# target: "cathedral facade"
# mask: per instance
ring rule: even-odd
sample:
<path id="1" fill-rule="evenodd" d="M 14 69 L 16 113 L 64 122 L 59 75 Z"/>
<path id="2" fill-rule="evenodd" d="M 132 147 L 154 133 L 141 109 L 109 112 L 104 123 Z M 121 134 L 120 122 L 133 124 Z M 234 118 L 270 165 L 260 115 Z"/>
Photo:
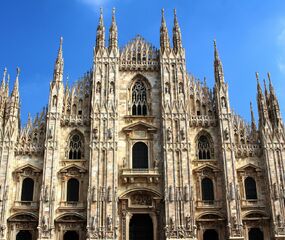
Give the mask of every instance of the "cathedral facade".
<path id="1" fill-rule="evenodd" d="M 251 104 L 251 123 L 247 123 L 232 111 L 221 60 L 214 42 L 214 70 L 215 84 L 213 90 L 187 72 L 179 24 L 175 13 L 171 45 L 163 13 L 160 29 L 160 50 L 156 48 L 138 35 L 122 49 L 118 49 L 118 31 L 113 11 L 108 46 L 105 42 L 105 31 L 102 12 L 98 23 L 92 70 L 72 86 L 63 83 L 64 65 L 61 39 L 50 88 L 48 106 L 24 127 L 20 127 L 19 86 L 19 68 L 12 92 L 9 93 L 8 75 L 5 69 L 0 92 L 0 240 L 90 240 L 94 239 L 143 240 L 172 240 L 177 239 L 200 240 L 285 240 L 285 134 L 278 102 L 269 75 L 262 90 L 257 75 L 257 100 L 259 119 L 256 125 Z"/>

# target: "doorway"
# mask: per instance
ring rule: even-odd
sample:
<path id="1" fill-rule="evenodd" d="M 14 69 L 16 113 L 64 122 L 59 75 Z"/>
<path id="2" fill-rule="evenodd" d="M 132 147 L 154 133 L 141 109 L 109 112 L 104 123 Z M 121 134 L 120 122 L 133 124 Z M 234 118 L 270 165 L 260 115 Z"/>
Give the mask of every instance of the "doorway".
<path id="1" fill-rule="evenodd" d="M 79 240 L 79 236 L 77 232 L 75 231 L 69 231 L 65 232 L 64 236 L 64 240 Z"/>
<path id="2" fill-rule="evenodd" d="M 264 240 L 263 232 L 258 228 L 251 228 L 249 231 L 248 236 L 249 234 L 249 240 Z"/>
<path id="3" fill-rule="evenodd" d="M 30 231 L 26 230 L 20 230 L 16 236 L 16 240 L 32 240 L 32 235 Z"/>
<path id="4" fill-rule="evenodd" d="M 150 214 L 134 214 L 131 219 L 130 221 L 129 234 L 129 239 L 132 240 L 153 240 L 153 223 L 151 217 L 148 215 Z"/>
<path id="5" fill-rule="evenodd" d="M 219 240 L 218 234 L 216 230 L 212 229 L 208 229 L 204 232 L 203 236 L 203 240 Z"/>

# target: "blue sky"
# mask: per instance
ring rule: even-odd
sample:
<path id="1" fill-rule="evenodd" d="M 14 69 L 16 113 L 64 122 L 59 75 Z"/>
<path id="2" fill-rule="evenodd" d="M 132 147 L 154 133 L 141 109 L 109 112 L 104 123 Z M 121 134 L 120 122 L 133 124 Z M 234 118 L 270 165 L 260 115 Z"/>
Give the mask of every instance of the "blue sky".
<path id="1" fill-rule="evenodd" d="M 213 87 L 213 39 L 217 39 L 217 44 L 224 67 L 225 78 L 229 85 L 230 100 L 232 109 L 249 121 L 249 103 L 252 99 L 256 111 L 256 87 L 255 72 L 259 71 L 261 80 L 266 77 L 266 73 L 270 71 L 274 86 L 280 101 L 280 107 L 284 117 L 285 107 L 285 11 L 285 0 L 242 0 L 238 1 L 230 0 L 141 0 L 37 0 L 2 0 L 1 4 L 0 25 L 1 32 L 0 45 L 0 69 L 7 67 L 13 84 L 15 78 L 17 65 L 21 68 L 20 83 L 21 109 L 22 123 L 26 122 L 28 111 L 33 116 L 47 104 L 49 89 L 60 36 L 64 37 L 65 78 L 69 75 L 69 81 L 74 82 L 87 71 L 91 68 L 93 50 L 99 14 L 99 8 L 103 6 L 105 25 L 108 31 L 110 24 L 112 7 L 116 7 L 116 15 L 119 33 L 119 46 L 123 46 L 138 33 L 159 48 L 159 32 L 161 16 L 161 8 L 165 9 L 167 25 L 171 33 L 173 24 L 173 9 L 176 8 L 182 33 L 183 45 L 186 49 L 187 65 L 188 71 L 192 73 L 198 78 L 202 79 L 206 76 L 209 87 Z"/>

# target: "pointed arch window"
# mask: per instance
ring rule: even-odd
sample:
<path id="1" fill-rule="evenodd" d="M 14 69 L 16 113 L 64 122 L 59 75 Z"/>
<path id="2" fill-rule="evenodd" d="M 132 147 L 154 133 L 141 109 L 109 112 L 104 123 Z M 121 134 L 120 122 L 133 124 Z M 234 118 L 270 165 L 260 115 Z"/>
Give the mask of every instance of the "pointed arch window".
<path id="1" fill-rule="evenodd" d="M 251 177 L 247 177 L 245 180 L 244 185 L 245 183 L 245 191 L 246 199 L 251 200 L 257 199 L 257 193 L 256 184 L 255 180 Z"/>
<path id="2" fill-rule="evenodd" d="M 21 202 L 22 201 L 33 201 L 34 187 L 34 180 L 30 178 L 25 178 L 22 183 Z"/>
<path id="3" fill-rule="evenodd" d="M 198 145 L 197 143 L 198 151 L 198 158 L 201 159 L 211 159 L 212 157 L 211 151 L 212 149 L 209 138 L 205 135 L 201 135 L 198 139 Z"/>
<path id="4" fill-rule="evenodd" d="M 75 133 L 71 135 L 69 142 L 69 147 L 68 158 L 71 159 L 82 159 L 83 157 L 83 146 L 84 148 L 82 136 L 78 133 Z"/>
<path id="5" fill-rule="evenodd" d="M 142 80 L 137 80 L 133 86 L 132 89 L 132 115 L 139 115 L 137 116 L 143 115 L 141 116 L 147 115 L 149 111 L 148 107 L 147 90 L 145 85 Z"/>
<path id="6" fill-rule="evenodd" d="M 73 178 L 72 178 L 68 180 L 67 185 L 67 202 L 78 202 L 79 200 L 79 181 L 77 179 Z"/>
<path id="7" fill-rule="evenodd" d="M 202 180 L 201 188 L 202 186 L 202 200 L 205 201 L 214 201 L 214 189 L 213 182 L 210 178 L 206 177 Z"/>

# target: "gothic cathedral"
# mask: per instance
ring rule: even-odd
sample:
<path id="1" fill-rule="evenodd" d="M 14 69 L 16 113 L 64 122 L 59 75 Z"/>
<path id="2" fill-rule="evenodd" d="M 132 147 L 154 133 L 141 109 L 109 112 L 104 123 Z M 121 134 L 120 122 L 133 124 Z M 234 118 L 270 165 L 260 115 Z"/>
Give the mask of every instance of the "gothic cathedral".
<path id="1" fill-rule="evenodd" d="M 120 50 L 118 46 L 118 32 L 113 9 L 112 22 L 109 31 L 108 47 L 105 43 L 105 30 L 102 12 L 98 24 L 92 69 L 72 86 L 63 83 L 64 68 L 62 38 L 60 44 L 50 88 L 48 106 L 24 127 L 20 127 L 19 86 L 19 68 L 12 92 L 9 93 L 9 77 L 5 69 L 0 92 L 0 240 L 113 240 L 172 240 L 177 239 L 200 240 L 285 240 L 285 133 L 278 101 L 269 75 L 262 89 L 257 75 L 257 100 L 259 119 L 256 125 L 251 105 L 251 124 L 246 122 L 231 110 L 227 83 L 225 82 L 222 63 L 214 42 L 214 70 L 215 84 L 213 90 L 187 72 L 180 28 L 175 11 L 171 46 L 163 12 L 160 29 L 160 50 L 156 48 L 139 35 Z"/>

